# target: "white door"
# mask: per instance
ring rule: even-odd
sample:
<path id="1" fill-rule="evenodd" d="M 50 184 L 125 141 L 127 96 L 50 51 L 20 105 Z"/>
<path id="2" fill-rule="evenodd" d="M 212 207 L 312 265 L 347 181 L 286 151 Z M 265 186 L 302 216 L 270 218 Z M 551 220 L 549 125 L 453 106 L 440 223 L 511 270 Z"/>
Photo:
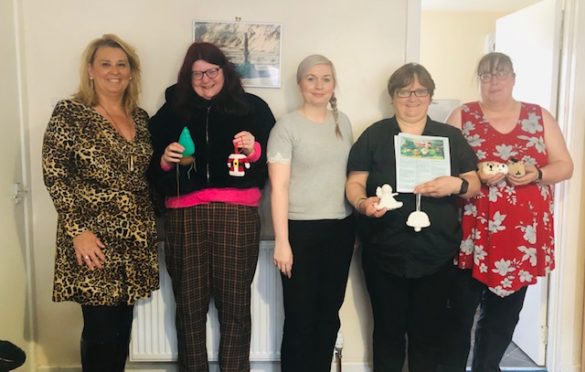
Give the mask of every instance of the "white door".
<path id="1" fill-rule="evenodd" d="M 539 104 L 555 115 L 556 108 L 560 37 L 561 11 L 557 0 L 543 0 L 533 5 L 499 19 L 496 24 L 495 50 L 509 55 L 512 59 L 516 75 L 516 83 L 514 91 L 515 98 L 519 100 Z M 529 288 L 517 328 L 512 341 L 521 348 L 536 364 L 544 366 L 546 351 L 548 283 L 546 278 L 540 278 L 538 284 Z"/>
<path id="2" fill-rule="evenodd" d="M 1 244 L 0 249 L 0 293 L 3 297 L 0 301 L 0 338 L 11 342 L 25 350 L 28 354 L 31 330 L 27 321 L 31 303 L 28 302 L 26 236 L 24 212 L 24 194 L 20 193 L 17 185 L 22 185 L 22 162 L 18 78 L 15 18 L 14 14 L 16 0 L 0 1 L 0 81 L 0 125 L 2 132 L 0 136 L 0 223 Z M 22 370 L 31 371 L 31 363 L 26 363 Z M 29 354 L 27 360 L 31 359 Z"/>

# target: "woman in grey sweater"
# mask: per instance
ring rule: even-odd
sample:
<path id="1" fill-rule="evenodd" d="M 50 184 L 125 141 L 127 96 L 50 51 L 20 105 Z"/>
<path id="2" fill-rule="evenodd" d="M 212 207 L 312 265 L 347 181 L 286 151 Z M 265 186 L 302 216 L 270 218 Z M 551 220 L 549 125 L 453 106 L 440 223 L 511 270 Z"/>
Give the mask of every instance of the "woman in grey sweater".
<path id="1" fill-rule="evenodd" d="M 336 337 L 340 324 L 338 312 L 343 302 L 355 237 L 351 206 L 347 203 L 344 193 L 347 159 L 353 140 L 351 125 L 346 115 L 338 111 L 334 92 L 336 81 L 334 66 L 329 59 L 320 55 L 311 55 L 301 62 L 297 71 L 297 82 L 304 101 L 300 108 L 281 117 L 271 132 L 268 144 L 268 166 L 272 191 L 271 195 L 272 215 L 275 234 L 274 263 L 282 273 L 283 295 L 285 317 L 281 356 L 282 371 L 329 371 Z"/>

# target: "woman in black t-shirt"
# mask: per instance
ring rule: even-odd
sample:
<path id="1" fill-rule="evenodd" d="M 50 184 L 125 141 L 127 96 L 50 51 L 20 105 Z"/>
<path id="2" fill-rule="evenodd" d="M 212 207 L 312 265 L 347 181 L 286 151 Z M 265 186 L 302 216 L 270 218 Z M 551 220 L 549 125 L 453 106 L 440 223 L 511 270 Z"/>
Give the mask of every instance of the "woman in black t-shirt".
<path id="1" fill-rule="evenodd" d="M 396 115 L 373 124 L 364 131 L 352 148 L 349 156 L 346 195 L 358 213 L 358 230 L 363 248 L 363 267 L 374 316 L 373 350 L 374 358 L 374 371 L 401 371 L 406 353 L 406 335 L 408 339 L 409 371 L 414 372 L 435 371 L 440 327 L 454 270 L 452 262 L 460 243 L 461 233 L 458 217 L 457 197 L 470 198 L 479 191 L 479 182 L 476 172 L 477 161 L 474 153 L 458 129 L 429 119 L 427 113 L 435 87 L 431 76 L 422 65 L 411 63 L 401 67 L 389 78 L 388 89 Z M 451 173 L 417 185 L 411 193 L 401 193 L 394 196 L 403 206 L 392 210 L 377 207 L 380 199 L 376 194 L 377 188 L 386 184 L 397 190 L 397 166 L 394 144 L 395 137 L 400 133 L 447 138 Z M 407 225 L 408 216 L 416 209 L 416 194 L 421 194 L 422 210 L 429 216 L 430 226 L 418 231 Z"/>

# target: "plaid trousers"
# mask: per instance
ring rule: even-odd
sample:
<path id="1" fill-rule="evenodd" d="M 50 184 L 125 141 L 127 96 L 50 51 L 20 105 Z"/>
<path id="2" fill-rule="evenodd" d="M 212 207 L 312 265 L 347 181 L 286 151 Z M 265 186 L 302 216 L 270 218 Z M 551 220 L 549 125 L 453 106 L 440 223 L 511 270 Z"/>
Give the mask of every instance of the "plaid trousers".
<path id="1" fill-rule="evenodd" d="M 180 371 L 208 372 L 208 365 L 206 343 L 206 319 L 211 295 L 217 308 L 220 327 L 219 364 L 222 372 L 245 372 L 250 370 L 249 356 L 251 333 L 251 320 L 250 309 L 251 285 L 255 272 L 258 258 L 259 246 L 260 219 L 257 208 L 223 203 L 212 203 L 170 210 L 167 217 L 166 226 L 167 242 L 165 249 L 167 267 L 171 280 L 176 303 L 176 325 L 178 345 L 178 363 Z"/>

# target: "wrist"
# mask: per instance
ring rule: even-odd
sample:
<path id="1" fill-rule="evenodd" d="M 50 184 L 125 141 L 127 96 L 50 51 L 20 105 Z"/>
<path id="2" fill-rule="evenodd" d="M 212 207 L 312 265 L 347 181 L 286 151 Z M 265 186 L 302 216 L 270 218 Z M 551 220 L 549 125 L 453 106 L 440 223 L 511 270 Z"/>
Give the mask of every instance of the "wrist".
<path id="1" fill-rule="evenodd" d="M 354 204 L 354 208 L 359 212 L 360 212 L 362 204 L 367 200 L 367 197 L 359 197 Z"/>
<path id="2" fill-rule="evenodd" d="M 469 182 L 465 179 L 461 177 L 458 178 L 462 181 L 461 182 L 460 187 L 457 193 L 457 195 L 463 195 L 467 193 L 469 185 Z"/>
<path id="3" fill-rule="evenodd" d="M 535 181 L 536 182 L 541 182 L 543 178 L 543 173 L 541 169 L 537 167 L 535 167 L 537 172 L 537 177 Z"/>
<path id="4" fill-rule="evenodd" d="M 281 243 L 288 242 L 288 237 L 286 233 L 285 236 L 275 236 L 275 242 L 277 243 Z"/>
<path id="5" fill-rule="evenodd" d="M 161 157 L 160 162 L 160 166 L 163 171 L 168 171 L 172 169 L 173 168 L 172 164 L 169 163 L 164 160 L 162 156 Z"/>
<path id="6" fill-rule="evenodd" d="M 260 157 L 262 153 L 261 147 L 260 143 L 256 142 L 255 142 L 251 152 L 250 152 L 247 156 L 251 163 L 252 162 L 256 162 Z"/>
<path id="7" fill-rule="evenodd" d="M 275 245 L 275 251 L 279 252 L 292 250 L 291 249 L 288 240 L 284 241 L 283 241 L 278 244 Z"/>

